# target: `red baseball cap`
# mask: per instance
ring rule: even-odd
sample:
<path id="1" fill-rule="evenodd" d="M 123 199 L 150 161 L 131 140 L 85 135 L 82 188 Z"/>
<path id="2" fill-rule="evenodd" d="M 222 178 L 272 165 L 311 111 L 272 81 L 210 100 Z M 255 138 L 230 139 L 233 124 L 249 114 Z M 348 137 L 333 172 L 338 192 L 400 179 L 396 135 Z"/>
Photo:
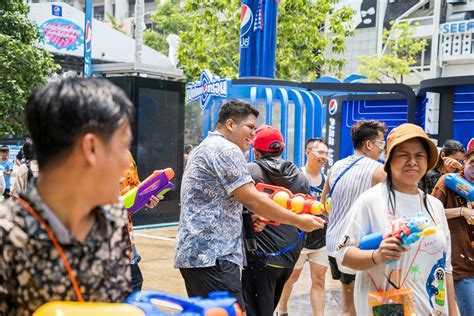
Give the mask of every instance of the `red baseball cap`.
<path id="1" fill-rule="evenodd" d="M 261 125 L 255 132 L 256 135 L 251 144 L 255 149 L 265 152 L 276 152 L 284 149 L 285 145 L 284 142 L 283 137 L 280 131 L 276 129 L 271 126 L 265 125 Z M 281 149 L 273 149 L 269 146 L 274 143 L 278 143 L 281 145 Z"/>

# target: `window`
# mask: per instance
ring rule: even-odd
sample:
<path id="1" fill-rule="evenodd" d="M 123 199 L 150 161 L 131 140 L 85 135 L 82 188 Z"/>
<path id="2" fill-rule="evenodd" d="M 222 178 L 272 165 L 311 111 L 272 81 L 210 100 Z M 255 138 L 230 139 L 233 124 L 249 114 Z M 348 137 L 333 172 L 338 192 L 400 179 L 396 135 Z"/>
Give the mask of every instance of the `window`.
<path id="1" fill-rule="evenodd" d="M 102 21 L 104 20 L 104 16 L 105 12 L 103 4 L 102 6 L 95 6 L 93 10 L 94 16 L 94 18 Z"/>
<path id="2" fill-rule="evenodd" d="M 417 61 L 415 65 L 411 67 L 413 70 L 422 71 L 428 71 L 430 70 L 431 58 L 431 51 L 432 43 L 431 38 L 426 38 L 427 43 L 424 49 L 420 52 L 418 54 L 416 57 Z"/>

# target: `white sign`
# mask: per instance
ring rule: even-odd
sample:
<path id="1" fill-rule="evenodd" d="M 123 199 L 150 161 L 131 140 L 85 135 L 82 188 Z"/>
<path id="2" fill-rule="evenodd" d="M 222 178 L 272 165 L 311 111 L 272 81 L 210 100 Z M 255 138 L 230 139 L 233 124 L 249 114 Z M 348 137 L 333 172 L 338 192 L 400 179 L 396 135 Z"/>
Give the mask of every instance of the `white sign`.
<path id="1" fill-rule="evenodd" d="M 204 110 L 212 97 L 227 97 L 228 93 L 228 89 L 230 85 L 228 79 L 221 79 L 217 76 L 213 76 L 209 70 L 203 70 L 200 77 L 199 81 L 192 82 L 187 84 L 186 91 L 186 102 L 188 103 L 200 99 L 201 110 Z"/>
<path id="2" fill-rule="evenodd" d="M 460 33 L 470 33 L 474 32 L 474 21 L 470 20 L 472 21 L 463 21 L 447 23 L 441 25 L 441 33 L 444 35 Z"/>

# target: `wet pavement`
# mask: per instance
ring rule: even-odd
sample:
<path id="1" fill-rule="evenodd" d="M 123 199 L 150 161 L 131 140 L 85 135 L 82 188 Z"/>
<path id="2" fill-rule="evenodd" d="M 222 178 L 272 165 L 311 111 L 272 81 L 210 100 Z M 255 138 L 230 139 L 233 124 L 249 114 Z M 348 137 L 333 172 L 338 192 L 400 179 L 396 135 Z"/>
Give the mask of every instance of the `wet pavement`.
<path id="1" fill-rule="evenodd" d="M 174 245 L 174 240 L 176 233 L 176 227 L 169 227 L 167 228 L 140 230 L 135 232 L 135 238 L 138 250 L 142 258 L 140 265 L 144 279 L 143 289 L 162 291 L 167 293 L 185 297 L 186 295 L 183 281 L 178 270 L 174 269 L 173 265 Z M 309 265 L 305 264 L 303 271 L 297 283 L 295 284 L 293 292 L 289 302 L 288 312 L 290 316 L 304 316 L 311 315 L 311 309 L 309 297 L 311 279 L 309 271 Z M 326 274 L 326 296 L 325 315 L 331 316 L 340 314 L 341 298 L 341 291 L 339 282 L 333 281 L 329 272 Z"/>

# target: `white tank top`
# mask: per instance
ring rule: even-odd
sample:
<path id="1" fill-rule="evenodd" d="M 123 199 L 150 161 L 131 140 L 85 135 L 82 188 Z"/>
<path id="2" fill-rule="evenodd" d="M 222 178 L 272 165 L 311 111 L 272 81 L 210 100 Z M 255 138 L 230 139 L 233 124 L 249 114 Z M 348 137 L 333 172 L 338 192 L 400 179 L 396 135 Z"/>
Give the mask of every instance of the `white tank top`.
<path id="1" fill-rule="evenodd" d="M 326 237 L 327 251 L 330 256 L 334 256 L 338 244 L 346 227 L 345 221 L 350 208 L 361 193 L 372 187 L 372 179 L 376 169 L 383 164 L 367 157 L 364 157 L 355 163 L 338 181 L 332 193 L 330 205 L 329 222 Z M 333 188 L 335 181 L 344 170 L 356 160 L 361 157 L 354 155 L 336 162 L 331 169 L 331 176 L 329 180 L 330 187 Z"/>

